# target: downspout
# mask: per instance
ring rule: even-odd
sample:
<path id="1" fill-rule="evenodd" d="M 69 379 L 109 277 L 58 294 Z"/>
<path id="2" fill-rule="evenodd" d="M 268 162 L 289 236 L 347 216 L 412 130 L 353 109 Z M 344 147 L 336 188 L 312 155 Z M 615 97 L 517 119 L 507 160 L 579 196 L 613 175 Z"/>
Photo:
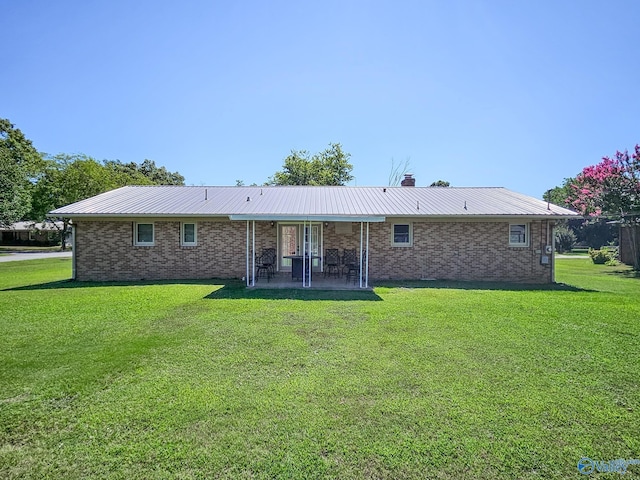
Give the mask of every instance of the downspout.
<path id="1" fill-rule="evenodd" d="M 76 244 L 76 225 L 72 223 L 72 230 L 71 234 L 72 240 L 72 280 L 76 280 L 77 273 L 76 266 L 77 262 L 76 257 L 77 257 Z M 66 241 L 65 237 L 65 233 L 63 231 L 62 241 L 64 242 Z"/>

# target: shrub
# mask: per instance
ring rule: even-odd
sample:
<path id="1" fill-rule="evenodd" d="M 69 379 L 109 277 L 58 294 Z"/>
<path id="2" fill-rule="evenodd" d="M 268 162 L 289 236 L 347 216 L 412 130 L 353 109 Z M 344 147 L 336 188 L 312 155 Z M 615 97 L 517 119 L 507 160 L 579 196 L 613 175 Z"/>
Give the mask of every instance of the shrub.
<path id="1" fill-rule="evenodd" d="M 588 253 L 592 260 L 594 264 L 618 265 L 617 256 L 617 250 L 610 250 L 606 248 L 598 249 L 592 249 L 590 248 Z"/>
<path id="2" fill-rule="evenodd" d="M 555 243 L 556 249 L 558 253 L 571 252 L 571 251 L 577 240 L 575 233 L 569 228 L 565 225 L 558 225 L 555 229 Z"/>

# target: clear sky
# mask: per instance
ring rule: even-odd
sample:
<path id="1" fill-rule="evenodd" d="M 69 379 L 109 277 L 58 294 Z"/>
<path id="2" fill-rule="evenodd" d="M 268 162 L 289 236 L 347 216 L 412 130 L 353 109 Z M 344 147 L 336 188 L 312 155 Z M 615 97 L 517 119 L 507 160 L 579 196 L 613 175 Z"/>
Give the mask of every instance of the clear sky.
<path id="1" fill-rule="evenodd" d="M 187 185 L 233 185 L 237 179 L 261 184 L 279 168 L 291 149 L 321 150 L 338 141 L 351 156 L 356 186 L 387 185 L 392 162 L 408 161 L 420 187 L 442 178 L 455 186 L 500 186 L 538 197 L 581 169 L 640 142 L 640 0 L 490 0 L 286 1 L 34 0 L 4 1 L 1 8 L 0 117 L 9 119 L 45 153 L 84 153 L 95 158 L 142 162 L 145 158 L 185 175 Z"/>

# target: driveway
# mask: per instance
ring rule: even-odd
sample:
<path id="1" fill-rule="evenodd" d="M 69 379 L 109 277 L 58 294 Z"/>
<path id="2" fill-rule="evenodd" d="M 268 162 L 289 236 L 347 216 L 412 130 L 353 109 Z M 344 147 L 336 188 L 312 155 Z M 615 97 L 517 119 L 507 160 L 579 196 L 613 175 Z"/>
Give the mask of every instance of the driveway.
<path id="1" fill-rule="evenodd" d="M 26 260 L 30 260 L 52 258 L 69 258 L 73 255 L 71 251 L 66 251 L 64 252 L 23 252 L 9 253 L 4 255 L 0 255 L 0 262 L 4 262 Z"/>

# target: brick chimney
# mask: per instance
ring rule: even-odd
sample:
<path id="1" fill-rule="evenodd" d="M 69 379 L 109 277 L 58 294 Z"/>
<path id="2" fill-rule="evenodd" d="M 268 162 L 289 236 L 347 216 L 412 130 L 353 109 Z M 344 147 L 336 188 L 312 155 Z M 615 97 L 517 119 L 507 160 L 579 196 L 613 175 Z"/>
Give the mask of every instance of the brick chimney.
<path id="1" fill-rule="evenodd" d="M 409 173 L 404 174 L 404 178 L 401 182 L 401 186 L 406 187 L 415 187 L 415 178 L 413 178 L 413 174 Z"/>

